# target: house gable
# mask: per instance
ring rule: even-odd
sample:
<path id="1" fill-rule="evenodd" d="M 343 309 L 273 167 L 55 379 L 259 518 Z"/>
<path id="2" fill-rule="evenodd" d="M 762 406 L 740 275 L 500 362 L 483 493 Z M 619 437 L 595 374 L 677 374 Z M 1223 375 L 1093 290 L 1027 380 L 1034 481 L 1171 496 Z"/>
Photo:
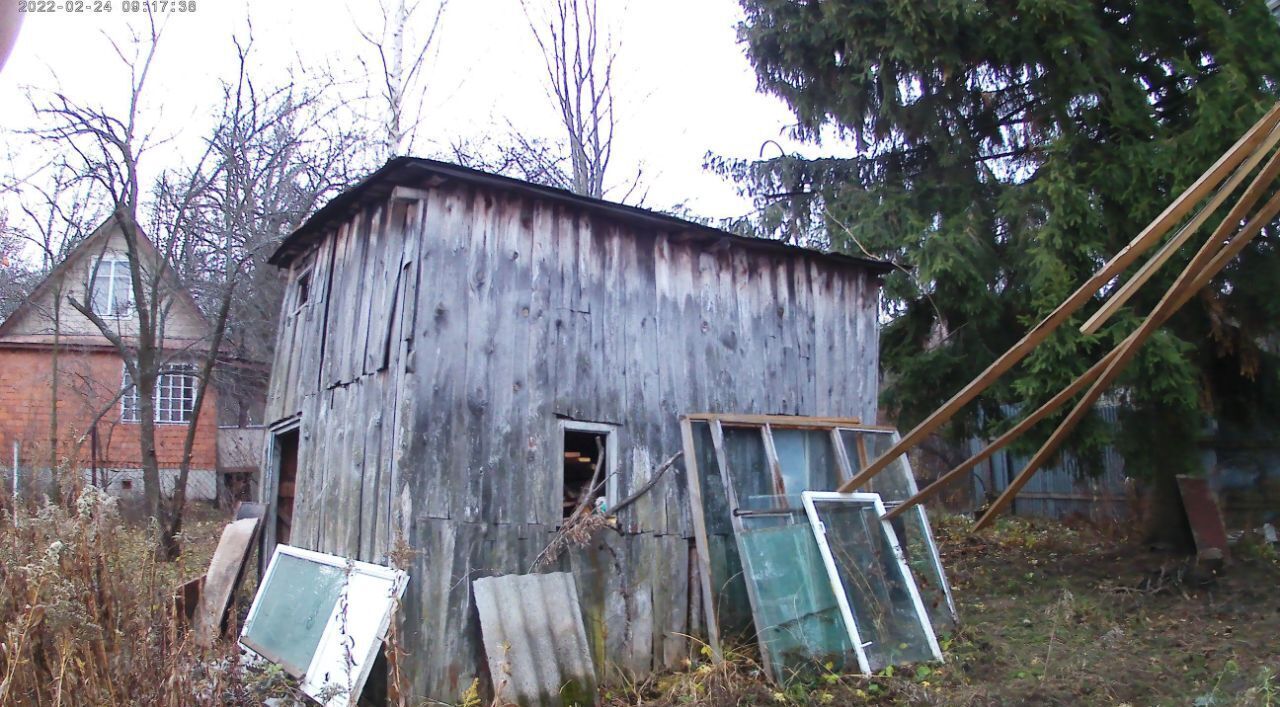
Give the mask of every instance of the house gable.
<path id="1" fill-rule="evenodd" d="M 88 303 L 89 282 L 97 267 L 97 282 L 105 286 L 108 266 L 98 263 L 125 258 L 127 246 L 123 233 L 113 218 L 108 218 L 36 287 L 30 296 L 0 327 L 0 345 L 52 345 L 56 328 L 62 346 L 109 347 L 110 343 L 96 325 L 72 306 L 68 299 Z M 187 290 L 180 285 L 158 251 L 145 235 L 139 232 L 140 255 L 146 271 L 151 274 L 161 267 L 164 321 L 163 335 L 166 348 L 183 348 L 206 337 L 209 327 Z M 139 328 L 136 310 L 120 316 L 103 318 L 126 343 L 137 338 Z M 55 316 L 55 305 L 60 299 L 61 305 Z"/>

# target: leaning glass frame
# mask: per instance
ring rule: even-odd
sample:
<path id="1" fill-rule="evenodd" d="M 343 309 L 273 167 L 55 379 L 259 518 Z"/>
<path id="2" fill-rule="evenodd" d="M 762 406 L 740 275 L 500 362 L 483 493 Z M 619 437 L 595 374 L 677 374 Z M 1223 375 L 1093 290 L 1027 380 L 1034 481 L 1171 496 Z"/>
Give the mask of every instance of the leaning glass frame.
<path id="1" fill-rule="evenodd" d="M 850 600 L 849 590 L 842 578 L 825 524 L 817 507 L 817 503 L 871 505 L 883 535 L 878 539 L 888 545 L 899 574 L 898 580 L 906 590 L 911 602 L 919 629 L 926 642 L 927 649 L 939 663 L 945 660 L 914 579 L 914 575 L 906 560 L 891 523 L 883 517 L 886 511 L 880 495 L 872 493 L 849 493 L 804 491 L 802 500 L 834 593 L 858 658 L 859 664 L 864 674 L 872 674 L 872 667 L 866 649 L 870 642 L 864 642 Z M 883 665 L 874 666 L 877 670 L 894 662 L 886 660 Z"/>
<path id="2" fill-rule="evenodd" d="M 299 678 L 299 690 L 328 707 L 351 707 L 358 700 L 389 627 L 396 607 L 406 588 L 409 576 L 405 571 L 287 545 L 281 544 L 276 547 L 245 619 L 238 642 L 242 647 L 282 667 L 287 673 Z M 302 634 L 294 637 L 295 645 L 281 645 L 258 639 L 259 632 L 271 631 L 271 622 L 297 620 L 298 605 L 289 603 L 289 597 L 274 597 L 273 593 L 286 592 L 290 585 L 277 589 L 277 582 L 296 581 L 302 589 L 319 589 L 309 597 L 317 600 Z M 287 569 L 290 564 L 294 570 L 310 566 L 321 581 L 319 587 L 306 584 L 307 576 Z M 306 641 L 305 646 L 296 645 L 296 641 Z"/>
<path id="3" fill-rule="evenodd" d="M 927 555 L 927 564 L 915 562 L 908 556 L 908 563 L 920 579 L 927 580 L 928 593 L 934 597 L 928 602 L 931 618 L 935 626 L 945 625 L 948 629 L 953 629 L 960 623 L 951 589 L 924 505 L 918 503 L 895 522 L 915 525 Z M 843 456 L 847 469 L 863 469 L 900 440 L 900 434 L 894 429 L 858 426 L 839 427 L 834 431 L 837 441 L 837 454 Z M 907 456 L 903 455 L 854 492 L 879 494 L 886 509 L 892 510 L 919 492 L 918 486 Z M 869 439 L 882 440 L 883 444 L 873 444 L 870 449 L 866 443 Z M 901 543 L 910 544 L 911 537 L 899 537 Z M 850 457 L 850 441 L 857 459 Z"/>
<path id="4" fill-rule="evenodd" d="M 803 486 L 827 486 L 844 484 L 869 463 L 865 435 L 897 439 L 898 431 L 894 427 L 867 425 L 854 418 L 808 417 L 801 416 L 700 413 L 681 415 L 682 433 L 703 611 L 712 657 L 717 662 L 722 660 L 721 612 L 740 613 L 720 601 L 745 594 L 753 627 L 761 600 L 748 580 L 750 558 L 742 558 L 741 531 L 749 531 L 740 514 L 745 509 L 748 516 L 770 512 L 805 516 L 799 493 L 806 491 L 835 492 L 836 488 L 787 488 L 799 480 Z M 923 541 L 925 555 L 907 563 L 913 573 L 919 568 L 919 581 L 928 587 L 936 625 L 954 627 L 959 620 L 924 507 L 918 506 L 906 516 L 907 526 Z M 746 464 L 757 478 L 736 478 L 744 470 L 725 451 L 725 430 L 733 430 L 730 436 L 757 437 L 763 443 L 763 454 Z M 873 480 L 869 487 L 884 487 L 895 498 L 885 505 L 896 506 L 903 487 L 915 493 L 916 481 L 905 459 Z M 799 455 L 779 454 L 775 432 L 781 430 L 803 430 L 830 440 L 828 451 L 812 454 L 817 437 L 806 440 L 807 450 Z M 767 646 L 762 645 L 762 666 L 771 677 L 781 674 L 772 663 Z M 804 460 L 805 475 L 798 475 L 795 468 L 784 468 L 781 456 Z M 723 520 L 716 513 L 727 514 L 733 540 L 726 536 Z M 739 491 L 746 491 L 748 510 L 738 503 Z M 856 450 L 846 447 L 846 433 L 851 436 Z M 823 469 L 814 468 L 814 458 L 821 458 Z"/>

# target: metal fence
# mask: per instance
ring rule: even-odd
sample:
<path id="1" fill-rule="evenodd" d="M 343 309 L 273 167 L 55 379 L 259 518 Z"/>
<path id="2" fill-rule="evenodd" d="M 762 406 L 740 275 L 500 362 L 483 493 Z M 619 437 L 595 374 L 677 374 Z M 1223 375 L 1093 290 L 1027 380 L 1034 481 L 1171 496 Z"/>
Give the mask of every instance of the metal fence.
<path id="1" fill-rule="evenodd" d="M 20 462 L 15 466 L 11 461 L 2 465 L 3 475 L 0 485 L 6 497 L 5 505 L 15 504 L 19 502 L 39 502 L 39 498 L 47 495 L 53 477 L 47 466 L 35 468 L 25 466 Z M 79 471 L 83 484 L 97 486 L 111 495 L 123 500 L 144 498 L 144 487 L 141 469 L 105 469 L 91 470 L 85 469 Z M 224 503 L 232 499 L 232 489 L 228 489 L 220 474 L 212 470 L 190 470 L 186 484 L 186 498 L 190 501 L 213 503 Z M 172 498 L 178 474 L 177 470 L 162 469 L 160 473 L 162 494 Z"/>
<path id="2" fill-rule="evenodd" d="M 1077 459 L 1065 452 L 1057 465 L 1040 469 L 1019 493 L 1010 509 L 1013 514 L 1061 519 L 1074 516 L 1088 518 L 1095 521 L 1124 519 L 1133 515 L 1130 486 L 1125 470 L 1124 460 L 1114 448 L 1107 447 L 1102 454 L 1102 472 L 1095 476 L 1087 474 Z M 1013 478 L 1025 467 L 1030 457 L 1002 450 L 975 468 L 971 475 L 973 498 L 979 501 L 995 498 L 1006 489 Z M 1117 409 L 1113 406 L 1100 406 L 1096 412 L 1109 424 L 1117 424 Z M 974 439 L 969 444 L 970 455 L 986 447 L 987 441 Z"/>

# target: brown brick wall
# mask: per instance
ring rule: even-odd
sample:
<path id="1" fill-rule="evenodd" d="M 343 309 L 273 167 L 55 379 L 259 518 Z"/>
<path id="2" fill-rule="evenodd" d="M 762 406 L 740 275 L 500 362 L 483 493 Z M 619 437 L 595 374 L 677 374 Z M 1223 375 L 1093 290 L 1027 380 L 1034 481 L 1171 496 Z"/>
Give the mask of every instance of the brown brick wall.
<path id="1" fill-rule="evenodd" d="M 23 464 L 47 467 L 49 463 L 52 377 L 52 356 L 49 350 L 0 347 L 0 459 L 5 467 L 10 462 L 14 440 L 19 442 Z M 60 457 L 66 457 L 82 467 L 87 467 L 92 459 L 88 437 L 77 449 L 76 442 L 85 432 L 93 418 L 118 392 L 122 382 L 123 363 L 115 352 L 100 350 L 63 350 L 59 356 L 58 444 Z M 120 406 L 118 402 L 98 421 L 98 466 L 115 468 L 135 468 L 140 466 L 139 424 L 120 422 Z M 211 388 L 207 393 L 197 425 L 198 432 L 193 450 L 192 469 L 215 469 L 216 463 L 217 419 L 214 392 Z M 188 424 L 156 424 L 157 451 L 161 468 L 176 468 L 179 464 Z"/>

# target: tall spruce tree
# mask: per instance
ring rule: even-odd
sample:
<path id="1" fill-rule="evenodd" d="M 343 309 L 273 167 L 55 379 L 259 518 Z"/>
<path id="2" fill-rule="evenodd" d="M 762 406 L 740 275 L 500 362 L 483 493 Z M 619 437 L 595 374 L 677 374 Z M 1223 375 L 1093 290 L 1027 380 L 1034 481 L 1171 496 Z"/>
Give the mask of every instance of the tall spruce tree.
<path id="1" fill-rule="evenodd" d="M 758 201 L 761 228 L 783 238 L 817 241 L 838 250 L 892 259 L 905 267 L 886 278 L 882 364 L 887 383 L 884 402 L 904 427 L 914 424 L 983 369 L 1129 240 L 1245 131 L 1276 100 L 1280 75 L 1280 30 L 1262 0 L 936 0 L 742 0 L 746 18 L 738 30 L 764 89 L 791 104 L 798 136 L 817 142 L 836 135 L 857 145 L 856 158 L 805 160 L 786 155 L 756 162 L 712 160 Z M 1197 442 L 1208 416 L 1235 421 L 1280 418 L 1280 368 L 1266 344 L 1280 326 L 1280 264 L 1275 229 L 1269 228 L 1230 269 L 1147 344 L 1115 390 L 1125 404 L 1119 442 L 1129 473 L 1156 479 L 1157 506 L 1166 505 L 1173 475 L 1198 467 Z M 1039 405 L 1132 331 L 1189 258 L 1190 246 L 1096 336 L 1080 335 L 1078 314 L 950 426 L 956 438 L 1010 424 L 1008 411 Z M 1112 432 L 1093 421 L 1077 430 L 1070 447 L 1088 463 Z M 1038 443 L 1055 424 L 1046 420 L 1026 444 Z M 1159 515 L 1153 529 L 1169 527 Z"/>

